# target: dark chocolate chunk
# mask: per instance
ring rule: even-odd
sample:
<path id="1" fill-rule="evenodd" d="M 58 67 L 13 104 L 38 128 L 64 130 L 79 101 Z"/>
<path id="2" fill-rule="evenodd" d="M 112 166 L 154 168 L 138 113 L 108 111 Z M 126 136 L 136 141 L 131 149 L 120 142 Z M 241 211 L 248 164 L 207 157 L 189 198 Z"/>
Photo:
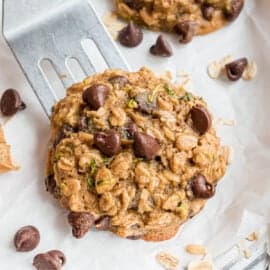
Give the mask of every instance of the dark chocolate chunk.
<path id="1" fill-rule="evenodd" d="M 188 20 L 186 21 L 180 22 L 176 24 L 175 28 L 175 32 L 180 36 L 180 40 L 179 38 L 180 43 L 185 43 L 183 44 L 189 43 L 192 39 L 195 33 L 196 29 L 196 23 L 193 21 Z"/>
<path id="2" fill-rule="evenodd" d="M 215 193 L 215 186 L 212 184 L 207 182 L 206 178 L 203 175 L 199 174 L 191 179 L 190 186 L 193 194 L 195 198 L 207 199 L 213 197 Z"/>
<path id="3" fill-rule="evenodd" d="M 143 33 L 141 29 L 132 22 L 129 22 L 127 26 L 122 29 L 119 33 L 118 38 L 119 42 L 124 46 L 129 47 L 135 47 L 139 45 L 143 39 Z"/>
<path id="4" fill-rule="evenodd" d="M 100 132 L 96 132 L 94 135 L 94 143 L 97 148 L 105 155 L 108 156 L 112 156 L 116 154 L 120 151 L 121 144 L 120 135 L 114 130 L 106 130 L 108 131 Z"/>
<path id="5" fill-rule="evenodd" d="M 35 226 L 27 226 L 23 227 L 16 232 L 14 239 L 14 243 L 15 247 L 18 252 L 26 252 L 31 251 L 36 248 L 40 241 L 40 234 L 37 228 L 33 227 Z"/>
<path id="6" fill-rule="evenodd" d="M 211 116 L 208 111 L 204 106 L 200 105 L 196 105 L 194 106 L 193 106 L 190 112 L 190 114 L 193 124 L 193 128 L 202 135 L 210 129 L 212 122 Z"/>
<path id="7" fill-rule="evenodd" d="M 241 58 L 225 65 L 225 68 L 228 79 L 232 81 L 236 81 L 240 79 L 241 78 L 244 71 L 248 64 L 248 62 L 246 58 Z"/>
<path id="8" fill-rule="evenodd" d="M 61 270 L 66 261 L 66 258 L 62 251 L 56 250 L 52 250 L 45 253 L 41 253 L 36 255 L 33 260 L 33 266 L 38 270 Z"/>
<path id="9" fill-rule="evenodd" d="M 109 81 L 110 83 L 114 85 L 118 85 L 119 87 L 123 87 L 130 82 L 129 81 L 126 77 L 120 75 L 116 75 L 116 76 L 110 78 Z"/>
<path id="10" fill-rule="evenodd" d="M 210 21 L 212 20 L 215 9 L 213 6 L 207 5 L 202 5 L 201 9 L 203 17 L 207 20 Z"/>
<path id="11" fill-rule="evenodd" d="M 129 7 L 138 11 L 143 8 L 144 4 L 142 0 L 124 0 L 124 3 L 129 6 Z"/>
<path id="12" fill-rule="evenodd" d="M 236 19 L 238 17 L 242 10 L 244 5 L 244 0 L 231 0 L 226 6 L 224 10 L 224 14 L 227 19 L 227 20 L 232 21 Z"/>
<path id="13" fill-rule="evenodd" d="M 91 109 L 96 110 L 97 110 L 104 105 L 107 97 L 109 93 L 109 88 L 105 85 L 100 84 L 96 84 L 86 89 L 83 93 L 82 97 L 84 102 L 85 102 L 89 105 Z"/>
<path id="14" fill-rule="evenodd" d="M 128 137 L 129 138 L 131 138 L 131 140 L 134 136 L 135 132 L 137 132 L 137 127 L 135 123 L 133 122 L 129 122 L 127 125 L 127 130 L 126 128 L 128 135 L 127 133 Z"/>
<path id="15" fill-rule="evenodd" d="M 91 214 L 87 212 L 70 212 L 68 216 L 68 221 L 72 228 L 72 233 L 75 238 L 81 238 L 93 227 L 94 223 L 94 216 Z"/>
<path id="16" fill-rule="evenodd" d="M 138 157 L 142 157 L 148 160 L 154 159 L 156 155 L 160 148 L 160 146 L 157 140 L 153 137 L 147 134 L 138 132 L 135 132 L 134 137 L 134 148 L 135 156 Z"/>
<path id="17" fill-rule="evenodd" d="M 171 46 L 164 36 L 163 35 L 159 35 L 157 39 L 156 44 L 151 47 L 150 50 L 151 54 L 164 57 L 168 57 L 172 55 L 172 50 Z"/>
<path id="18" fill-rule="evenodd" d="M 7 89 L 3 94 L 1 98 L 0 104 L 0 108 L 3 115 L 6 116 L 11 116 L 18 112 L 20 110 L 22 110 L 26 108 L 26 106 L 24 102 L 22 101 L 20 96 L 18 92 L 14 89 Z"/>

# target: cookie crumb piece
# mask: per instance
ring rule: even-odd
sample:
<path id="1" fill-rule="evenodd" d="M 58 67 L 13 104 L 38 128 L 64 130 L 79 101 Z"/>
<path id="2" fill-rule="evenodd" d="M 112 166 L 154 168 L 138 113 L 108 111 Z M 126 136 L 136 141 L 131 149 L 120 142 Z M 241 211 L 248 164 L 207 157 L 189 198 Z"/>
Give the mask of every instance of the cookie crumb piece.
<path id="1" fill-rule="evenodd" d="M 176 257 L 171 255 L 171 254 L 163 252 L 161 252 L 156 255 L 156 260 L 165 268 L 163 269 L 170 270 L 175 270 L 179 264 L 179 259 Z"/>
<path id="2" fill-rule="evenodd" d="M 208 73 L 209 77 L 213 79 L 217 79 L 220 76 L 221 70 L 222 69 L 220 63 L 216 61 L 213 61 L 213 62 L 209 64 L 208 69 Z"/>
<path id="3" fill-rule="evenodd" d="M 259 237 L 259 236 L 258 232 L 253 232 L 247 236 L 246 239 L 246 240 L 251 241 L 257 241 Z"/>
<path id="4" fill-rule="evenodd" d="M 14 170 L 18 170 L 20 167 L 20 166 L 13 163 L 11 156 L 10 149 L 10 145 L 7 144 L 5 139 L 4 132 L 0 124 L 0 173 L 3 173 Z"/>
<path id="5" fill-rule="evenodd" d="M 207 251 L 206 247 L 205 247 L 202 245 L 192 244 L 190 244 L 186 246 L 186 252 L 187 252 L 193 255 L 206 255 Z"/>
<path id="6" fill-rule="evenodd" d="M 242 254 L 243 257 L 247 259 L 248 259 L 252 256 L 252 252 L 251 251 L 246 245 L 244 241 L 242 241 L 236 246 L 238 246 L 240 254 Z"/>
<path id="7" fill-rule="evenodd" d="M 247 66 L 244 71 L 242 77 L 245 80 L 251 80 L 255 78 L 257 74 L 258 68 L 257 69 L 257 64 L 253 61 L 249 61 Z"/>
<path id="8" fill-rule="evenodd" d="M 232 164 L 234 157 L 234 151 L 233 147 L 228 145 L 228 146 L 225 147 L 225 148 L 227 152 L 227 164 Z"/>

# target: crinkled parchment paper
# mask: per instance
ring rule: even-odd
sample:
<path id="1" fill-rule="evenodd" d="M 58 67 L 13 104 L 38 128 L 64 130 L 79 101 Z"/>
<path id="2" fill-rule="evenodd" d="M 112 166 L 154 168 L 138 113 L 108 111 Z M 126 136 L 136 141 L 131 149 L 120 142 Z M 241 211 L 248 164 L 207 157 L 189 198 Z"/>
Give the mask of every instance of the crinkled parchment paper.
<path id="1" fill-rule="evenodd" d="M 161 251 L 169 252 L 180 258 L 180 265 L 185 265 L 192 257 L 184 252 L 185 245 L 190 243 L 205 244 L 213 257 L 235 243 L 242 237 L 266 224 L 270 218 L 270 103 L 270 53 L 270 23 L 269 19 L 270 5 L 269 0 L 246 0 L 245 9 L 238 20 L 228 27 L 204 37 L 196 37 L 193 42 L 185 46 L 178 43 L 176 37 L 167 35 L 174 49 L 174 56 L 167 59 L 151 56 L 147 51 L 156 39 L 157 33 L 145 31 L 144 41 L 137 49 L 120 48 L 134 71 L 145 64 L 159 74 L 169 69 L 174 76 L 178 71 L 184 70 L 193 76 L 193 92 L 205 98 L 216 118 L 235 120 L 236 126 L 219 126 L 218 131 L 224 144 L 232 145 L 235 151 L 234 160 L 227 173 L 218 186 L 216 196 L 210 200 L 204 210 L 182 227 L 177 236 L 169 241 L 158 243 L 148 243 L 141 241 L 132 241 L 118 238 L 107 232 L 91 232 L 81 240 L 72 239 L 70 229 L 65 218 L 65 213 L 45 190 L 43 182 L 46 152 L 49 130 L 49 122 L 18 66 L 2 40 L 0 44 L 0 92 L 9 87 L 17 88 L 21 92 L 23 99 L 28 106 L 26 110 L 19 113 L 4 125 L 7 139 L 12 146 L 13 157 L 22 165 L 19 171 L 1 175 L 0 202 L 0 217 L 1 239 L 0 264 L 1 270 L 31 270 L 32 257 L 37 253 L 56 248 L 64 251 L 67 256 L 66 270 L 86 270 L 161 269 L 155 260 L 156 254 Z M 229 54 L 235 57 L 247 57 L 256 61 L 258 66 L 258 75 L 254 80 L 247 82 L 243 80 L 233 83 L 227 81 L 210 79 L 207 74 L 207 66 L 211 61 L 220 59 Z M 29 253 L 23 254 L 14 252 L 12 241 L 14 233 L 19 227 L 28 224 L 36 225 L 41 230 L 41 242 L 37 249 Z M 101 17 L 111 8 L 110 0 L 91 0 Z"/>

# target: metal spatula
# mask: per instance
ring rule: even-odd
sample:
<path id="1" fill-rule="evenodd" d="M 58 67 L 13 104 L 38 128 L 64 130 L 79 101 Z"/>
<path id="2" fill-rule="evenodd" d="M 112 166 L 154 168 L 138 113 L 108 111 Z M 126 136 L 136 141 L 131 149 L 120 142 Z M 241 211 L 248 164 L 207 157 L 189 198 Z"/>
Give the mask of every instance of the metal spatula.
<path id="1" fill-rule="evenodd" d="M 64 87 L 68 87 L 74 82 L 67 66 L 67 59 L 74 58 L 78 60 L 86 75 L 90 75 L 96 71 L 84 50 L 81 44 L 83 39 L 92 39 L 95 43 L 110 68 L 115 68 L 130 69 L 104 28 L 95 11 L 91 4 L 83 0 L 3 0 L 3 34 L 9 46 L 17 60 L 47 115 L 50 115 L 52 106 L 57 100 L 55 92 L 52 86 L 46 77 L 40 65 L 42 59 L 48 59 L 52 62 L 57 73 L 62 81 Z M 265 250 L 265 246 L 258 246 L 251 260 L 245 262 L 239 256 L 234 247 L 215 259 L 218 269 L 230 270 L 229 269 L 241 270 L 264 269 L 268 263 L 268 258 Z"/>
<path id="2" fill-rule="evenodd" d="M 117 68 L 128 69 L 128 66 L 104 28 L 95 11 L 89 2 L 82 0 L 3 0 L 3 34 L 9 46 L 17 60 L 40 102 L 46 113 L 49 116 L 51 112 L 52 105 L 56 102 L 57 98 L 53 88 L 41 68 L 40 64 L 43 59 L 49 59 L 52 63 L 62 82 L 65 88 L 71 86 L 74 82 L 70 73 L 67 67 L 67 58 L 76 58 L 87 76 L 95 72 L 95 68 L 87 56 L 82 46 L 83 39 L 90 39 L 94 42 L 110 68 Z"/>

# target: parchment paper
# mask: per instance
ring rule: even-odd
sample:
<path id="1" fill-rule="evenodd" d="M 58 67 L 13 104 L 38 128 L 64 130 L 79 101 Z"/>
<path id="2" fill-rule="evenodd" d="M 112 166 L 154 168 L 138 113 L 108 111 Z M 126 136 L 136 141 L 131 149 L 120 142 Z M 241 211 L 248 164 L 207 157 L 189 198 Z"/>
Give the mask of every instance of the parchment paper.
<path id="1" fill-rule="evenodd" d="M 218 131 L 223 143 L 232 145 L 235 151 L 234 160 L 227 173 L 218 186 L 216 196 L 210 200 L 203 211 L 184 225 L 176 237 L 169 241 L 158 243 L 150 243 L 121 239 L 107 232 L 91 232 L 80 241 L 71 237 L 71 233 L 65 217 L 65 213 L 45 190 L 43 182 L 46 153 L 49 130 L 49 122 L 13 57 L 1 39 L 0 46 L 0 93 L 11 87 L 19 89 L 28 109 L 19 113 L 5 124 L 4 128 L 8 142 L 12 145 L 13 156 L 22 166 L 21 171 L 0 175 L 0 202 L 0 270 L 30 270 L 34 254 L 52 249 L 60 249 L 67 255 L 66 270 L 85 270 L 162 269 L 155 261 L 156 252 L 167 251 L 179 257 L 183 267 L 191 258 L 183 251 L 187 243 L 200 243 L 206 245 L 213 257 L 218 254 L 252 231 L 268 223 L 270 218 L 270 105 L 270 74 L 270 23 L 269 19 L 270 5 L 269 0 L 246 0 L 246 6 L 240 18 L 228 27 L 209 35 L 195 38 L 193 42 L 185 46 L 178 43 L 175 37 L 168 35 L 174 49 L 174 56 L 166 59 L 151 56 L 147 51 L 156 39 L 157 33 L 145 31 L 144 41 L 138 48 L 132 49 L 120 48 L 134 71 L 145 64 L 159 74 L 169 69 L 175 75 L 177 71 L 184 70 L 192 75 L 194 93 L 204 97 L 216 118 L 235 120 L 236 126 L 221 126 Z M 208 63 L 221 58 L 229 53 L 236 58 L 247 57 L 256 61 L 259 69 L 255 80 L 248 82 L 241 80 L 235 83 L 219 80 L 213 80 L 208 77 L 206 70 Z M 20 227 L 29 224 L 37 226 L 41 233 L 41 243 L 33 252 L 23 254 L 15 252 L 12 241 L 15 232 Z M 101 16 L 111 7 L 110 0 L 91 0 Z"/>

